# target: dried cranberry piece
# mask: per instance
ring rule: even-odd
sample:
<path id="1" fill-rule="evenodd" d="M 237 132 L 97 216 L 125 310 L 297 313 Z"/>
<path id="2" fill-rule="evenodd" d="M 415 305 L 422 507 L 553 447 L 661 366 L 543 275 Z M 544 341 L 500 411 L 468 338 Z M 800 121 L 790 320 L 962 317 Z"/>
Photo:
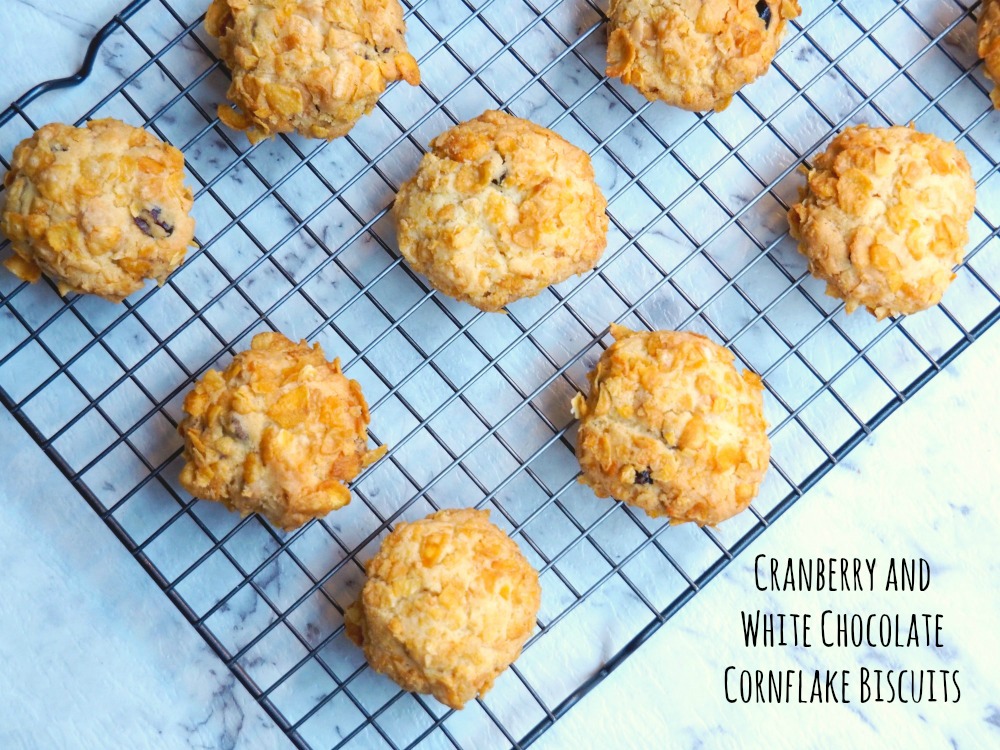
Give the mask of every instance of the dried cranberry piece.
<path id="1" fill-rule="evenodd" d="M 771 21 L 771 10 L 767 0 L 758 0 L 755 7 L 757 14 L 765 24 L 765 29 L 768 29 Z"/>
<path id="2" fill-rule="evenodd" d="M 137 227 L 145 234 L 154 239 L 162 239 L 171 236 L 174 230 L 174 226 L 165 220 L 161 218 L 162 208 L 154 207 L 147 209 L 145 208 L 139 211 L 138 215 L 134 216 L 133 220 Z"/>

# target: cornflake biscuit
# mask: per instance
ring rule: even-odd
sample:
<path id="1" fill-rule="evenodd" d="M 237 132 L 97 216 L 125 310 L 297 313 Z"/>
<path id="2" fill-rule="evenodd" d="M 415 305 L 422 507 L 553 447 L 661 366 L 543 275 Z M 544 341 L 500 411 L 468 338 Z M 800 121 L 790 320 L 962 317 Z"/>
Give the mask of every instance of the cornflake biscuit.
<path id="1" fill-rule="evenodd" d="M 781 43 L 787 20 L 798 16 L 801 12 L 797 0 L 611 0 L 606 73 L 634 86 L 649 100 L 659 99 L 688 111 L 723 110 L 737 91 L 766 72 Z"/>
<path id="2" fill-rule="evenodd" d="M 606 246 L 606 202 L 596 182 L 589 155 L 548 129 L 501 112 L 489 111 L 434 138 L 415 175 L 401 186 L 394 205 L 400 251 L 414 269 L 425 275 L 433 286 L 448 295 L 487 311 L 496 311 L 515 300 L 536 295 L 546 287 L 593 268 Z"/>
<path id="3" fill-rule="evenodd" d="M 379 550 L 366 566 L 368 578 L 358 601 L 345 612 L 346 634 L 362 648 L 372 668 L 390 677 L 405 690 L 432 694 L 437 700 L 455 709 L 490 690 L 496 677 L 517 659 L 534 626 L 542 595 L 537 575 L 515 543 L 489 520 L 488 511 L 462 509 L 440 511 L 414 523 L 400 523 L 384 540 Z"/>
<path id="4" fill-rule="evenodd" d="M 700 526 L 717 524 L 744 510 L 756 495 L 767 468 L 770 451 L 763 414 L 762 383 L 756 373 L 736 371 L 733 354 L 702 336 L 693 333 L 664 331 L 638 333 L 613 324 L 610 331 L 617 341 L 606 350 L 589 376 L 590 396 L 576 395 L 571 406 L 579 422 L 577 454 L 583 473 L 581 479 L 600 497 L 612 497 L 641 508 L 654 517 L 665 515 L 677 523 L 692 521 Z"/>
<path id="5" fill-rule="evenodd" d="M 3 263 L 11 272 L 25 281 L 36 282 L 43 272 L 55 282 L 60 293 L 95 294 L 116 303 L 143 287 L 145 279 L 155 279 L 160 285 L 181 264 L 194 233 L 194 220 L 188 215 L 193 203 L 191 191 L 184 185 L 184 159 L 182 153 L 146 131 L 112 119 L 91 120 L 82 129 L 59 123 L 45 125 L 15 148 L 10 169 L 5 177 L 6 200 L 0 219 L 0 229 L 10 239 L 14 255 Z"/>
<path id="6" fill-rule="evenodd" d="M 978 26 L 978 56 L 983 59 L 987 77 L 995 83 L 1000 82 L 1000 3 L 995 0 L 985 0 L 981 8 Z M 995 108 L 1000 108 L 1000 89 L 995 85 L 990 96 Z"/>
<path id="7" fill-rule="evenodd" d="M 351 495 L 344 484 L 385 453 L 386 447 L 367 450 L 368 409 L 358 383 L 342 375 L 338 359 L 328 363 L 318 343 L 311 348 L 303 341 L 295 344 L 279 333 L 260 333 L 253 338 L 250 350 L 239 353 L 222 373 L 210 369 L 183 401 L 187 414 L 178 427 L 184 439 L 185 464 L 180 475 L 181 485 L 195 497 L 219 502 L 243 515 L 258 512 L 276 526 L 290 530 L 349 503 Z"/>
<path id="8" fill-rule="evenodd" d="M 809 260 L 810 273 L 826 282 L 826 293 L 844 300 L 848 313 L 863 305 L 877 318 L 920 311 L 937 304 L 954 276 L 952 268 L 962 260 L 968 238 L 967 225 L 975 210 L 975 185 L 967 159 L 955 144 L 907 127 L 874 128 L 864 125 L 843 130 L 815 160 L 798 202 L 788 212 L 791 236 L 799 241 L 798 248 Z"/>
<path id="9" fill-rule="evenodd" d="M 252 143 L 277 133 L 296 132 L 307 137 L 331 139 L 345 135 L 364 113 L 370 112 L 388 84 L 401 79 L 414 86 L 421 81 L 416 61 L 407 51 L 403 13 L 398 0 L 213 0 L 204 19 L 207 32 L 219 38 L 221 55 L 233 77 L 227 95 L 239 111 L 220 104 L 217 115 L 227 126 L 245 131 Z"/>

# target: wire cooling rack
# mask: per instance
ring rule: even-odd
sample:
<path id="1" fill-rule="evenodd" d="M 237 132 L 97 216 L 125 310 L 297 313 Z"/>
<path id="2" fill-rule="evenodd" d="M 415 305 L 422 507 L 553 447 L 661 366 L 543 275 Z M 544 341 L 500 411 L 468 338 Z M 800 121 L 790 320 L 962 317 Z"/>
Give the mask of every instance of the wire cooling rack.
<path id="1" fill-rule="evenodd" d="M 408 0 L 409 47 L 421 63 L 421 87 L 394 86 L 347 137 L 328 144 L 283 136 L 250 149 L 245 137 L 220 126 L 214 114 L 229 81 L 200 22 L 206 0 L 136 0 L 102 29 L 77 77 L 39 85 L 0 115 L 0 161 L 40 123 L 111 115 L 145 127 L 184 150 L 195 199 L 198 247 L 162 288 L 149 287 L 118 306 L 83 296 L 62 300 L 47 282 L 29 286 L 0 273 L 0 392 L 3 402 L 298 747 L 525 747 L 606 676 L 868 433 L 997 319 L 1000 129 L 975 55 L 974 8 L 949 0 L 806 2 L 769 74 L 739 94 L 725 112 L 700 116 L 648 102 L 604 75 L 604 4 L 586 0 Z M 510 306 L 508 314 L 482 314 L 434 293 L 399 260 L 387 212 L 398 184 L 412 172 L 433 135 L 488 108 L 501 108 L 554 128 L 592 154 L 612 219 L 608 249 L 597 271 Z M 609 320 L 646 328 L 688 328 L 711 335 L 763 376 L 774 457 L 762 492 L 749 511 L 713 530 L 667 524 L 593 495 L 577 483 L 569 400 L 608 341 Z M 318 341 L 362 384 L 372 410 L 372 438 L 389 452 L 354 483 L 349 507 L 288 535 L 189 497 L 178 487 L 180 403 L 193 380 L 247 346 L 252 334 L 267 328 Z M 967 259 L 941 306 L 916 316 L 879 322 L 862 313 L 848 317 L 810 276 L 788 235 L 784 214 L 802 179 L 795 169 L 848 123 L 910 123 L 958 142 L 970 159 L 979 188 Z M 485 698 L 458 712 L 399 689 L 369 669 L 343 634 L 342 612 L 363 585 L 362 566 L 392 524 L 446 506 L 487 506 L 542 573 L 543 601 L 537 628 L 522 657 Z"/>

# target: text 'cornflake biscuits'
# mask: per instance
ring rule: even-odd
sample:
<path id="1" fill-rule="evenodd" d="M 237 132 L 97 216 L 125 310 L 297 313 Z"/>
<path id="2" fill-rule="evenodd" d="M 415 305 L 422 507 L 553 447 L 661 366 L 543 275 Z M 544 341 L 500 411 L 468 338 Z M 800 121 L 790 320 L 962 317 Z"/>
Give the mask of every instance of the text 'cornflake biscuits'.
<path id="1" fill-rule="evenodd" d="M 257 511 L 277 527 L 290 530 L 348 504 L 351 495 L 345 484 L 385 453 L 385 445 L 375 450 L 367 450 L 368 409 L 358 383 L 342 375 L 338 359 L 328 363 L 319 344 L 310 347 L 303 341 L 295 344 L 279 333 L 260 333 L 253 338 L 250 350 L 239 353 L 222 373 L 209 369 L 183 401 L 186 415 L 178 427 L 184 439 L 185 464 L 180 475 L 181 485 L 195 497 L 220 502 L 244 516 Z"/>
<path id="2" fill-rule="evenodd" d="M 60 294 L 76 293 L 97 295 L 116 303 L 142 288 L 146 279 L 155 279 L 160 285 L 182 262 L 194 235 L 194 221 L 189 214 L 194 198 L 184 183 L 184 158 L 180 151 L 143 130 L 113 119 L 99 119 L 78 128 L 59 123 L 45 125 L 15 148 L 10 169 L 5 177 L 6 199 L 0 218 L 0 229 L 10 240 L 14 255 L 3 264 L 21 279 L 35 283 L 43 272 L 55 282 Z"/>
<path id="3" fill-rule="evenodd" d="M 918 312 L 937 304 L 954 277 L 953 267 L 962 261 L 968 237 L 967 225 L 975 210 L 975 183 L 966 157 L 954 143 L 905 127 L 874 128 L 862 125 L 847 129 L 833 139 L 826 151 L 816 157 L 798 202 L 788 212 L 791 236 L 799 241 L 798 248 L 808 258 L 810 273 L 826 283 L 826 294 L 845 300 L 847 313 L 863 305 L 879 320 L 887 316 Z"/>
<path id="4" fill-rule="evenodd" d="M 489 111 L 472 120 L 458 125 L 434 138 L 415 175 L 401 186 L 394 207 L 400 252 L 415 270 L 425 275 L 433 286 L 448 295 L 487 311 L 496 311 L 517 299 L 534 296 L 550 285 L 594 268 L 605 248 L 607 228 L 606 200 L 595 182 L 590 156 L 549 129 L 501 112 Z"/>
<path id="5" fill-rule="evenodd" d="M 744 86 L 766 73 L 782 41 L 787 20 L 798 16 L 801 12 L 797 0 L 610 0 L 606 74 L 634 86 L 649 100 L 658 100 L 690 111 L 721 110 L 728 106 L 733 95 Z"/>
<path id="6" fill-rule="evenodd" d="M 984 60 L 984 65 L 987 77 L 995 83 L 994 87 L 990 95 L 994 106 L 1000 110 L 1000 89 L 997 85 L 1000 81 L 1000 3 L 996 0 L 986 0 L 980 7 L 980 13 L 978 25 L 978 56 Z"/>
<path id="7" fill-rule="evenodd" d="M 516 660 L 533 629 L 540 604 L 541 590 L 537 575 L 514 541 L 489 521 L 488 511 L 462 509 L 440 511 L 413 523 L 399 523 L 366 566 L 367 578 L 359 599 L 345 613 L 346 634 L 362 648 L 370 665 L 408 691 L 432 694 L 437 700 L 455 709 L 490 690 L 496 677 Z"/>
<path id="8" fill-rule="evenodd" d="M 220 104 L 217 115 L 227 126 L 245 131 L 252 143 L 278 133 L 296 132 L 307 137 L 331 139 L 345 135 L 363 115 L 371 111 L 388 84 L 401 79 L 414 86 L 421 81 L 416 61 L 407 51 L 403 13 L 398 0 L 213 0 L 205 19 L 206 30 L 219 39 L 221 56 L 233 76 L 227 95 L 239 111 Z"/>
<path id="9" fill-rule="evenodd" d="M 717 524 L 744 510 L 756 495 L 767 468 L 770 452 L 763 413 L 762 382 L 755 373 L 735 370 L 733 353 L 698 334 L 673 331 L 635 332 L 613 324 L 611 331 L 616 340 L 603 354 L 589 376 L 590 392 L 586 399 L 579 393 L 572 401 L 573 414 L 580 420 L 576 451 L 583 473 L 581 479 L 600 497 L 612 497 L 641 508 L 654 517 L 666 515 L 675 522 L 694 522 L 700 526 Z"/>

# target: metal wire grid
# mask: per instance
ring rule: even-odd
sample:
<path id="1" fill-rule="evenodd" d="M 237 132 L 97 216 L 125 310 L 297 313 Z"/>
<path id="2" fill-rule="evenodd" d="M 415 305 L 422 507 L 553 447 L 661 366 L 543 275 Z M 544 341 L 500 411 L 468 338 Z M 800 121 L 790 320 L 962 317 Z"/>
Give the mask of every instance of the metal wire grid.
<path id="1" fill-rule="evenodd" d="M 199 246 L 162 290 L 146 289 L 117 308 L 88 298 L 59 299 L 50 284 L 28 286 L 0 276 L 0 393 L 4 402 L 297 746 L 305 747 L 526 746 L 624 659 L 852 447 L 1000 315 L 995 254 L 980 252 L 997 241 L 998 138 L 974 50 L 971 10 L 950 0 L 807 3 L 768 76 L 742 93 L 723 114 L 693 116 L 645 101 L 603 77 L 603 8 L 592 1 L 417 0 L 408 4 L 408 37 L 425 79 L 419 90 L 394 87 L 349 137 L 327 145 L 288 136 L 252 148 L 213 117 L 228 82 L 201 27 L 201 1 L 136 0 L 109 23 L 104 60 L 89 86 L 34 102 L 42 87 L 0 116 L 0 154 L 54 114 L 74 120 L 95 89 L 110 91 L 80 117 L 119 116 L 183 148 L 196 195 Z M 483 315 L 436 295 L 399 260 L 385 214 L 400 180 L 411 173 L 431 136 L 487 107 L 501 108 L 551 126 L 590 151 L 609 201 L 610 247 L 596 272 L 514 305 L 507 315 Z M 764 378 L 774 454 L 768 479 L 752 510 L 714 530 L 673 527 L 593 496 L 574 481 L 573 428 L 566 405 L 603 347 L 609 319 L 637 326 L 699 329 L 724 343 Z M 372 437 L 390 451 L 353 484 L 353 504 L 292 534 L 278 533 L 253 516 L 239 521 L 213 504 L 195 502 L 177 487 L 180 402 L 193 380 L 246 346 L 252 333 L 268 328 L 320 341 L 363 386 L 372 406 Z M 786 236 L 783 213 L 798 184 L 796 167 L 846 123 L 910 121 L 959 142 L 972 161 L 980 193 L 968 257 L 943 305 L 913 318 L 876 323 L 825 298 Z M 446 506 L 489 507 L 542 573 L 544 596 L 537 630 L 520 660 L 486 697 L 458 714 L 372 674 L 342 634 L 342 611 L 362 585 L 361 566 L 393 523 Z"/>

